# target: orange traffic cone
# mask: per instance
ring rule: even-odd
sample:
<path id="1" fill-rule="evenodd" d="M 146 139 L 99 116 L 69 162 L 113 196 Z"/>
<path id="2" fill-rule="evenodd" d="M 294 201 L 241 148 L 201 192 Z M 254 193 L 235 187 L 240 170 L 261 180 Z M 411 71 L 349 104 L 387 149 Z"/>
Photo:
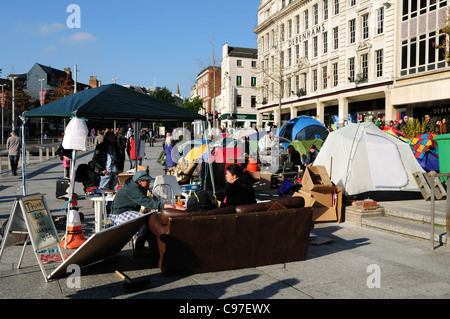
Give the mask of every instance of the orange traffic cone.
<path id="1" fill-rule="evenodd" d="M 63 248 L 66 246 L 67 249 L 74 249 L 79 247 L 87 240 L 84 236 L 82 230 L 80 218 L 78 211 L 73 209 L 69 211 L 67 222 L 67 232 L 66 241 L 63 240 L 59 245 Z M 67 245 L 65 244 L 67 240 Z"/>

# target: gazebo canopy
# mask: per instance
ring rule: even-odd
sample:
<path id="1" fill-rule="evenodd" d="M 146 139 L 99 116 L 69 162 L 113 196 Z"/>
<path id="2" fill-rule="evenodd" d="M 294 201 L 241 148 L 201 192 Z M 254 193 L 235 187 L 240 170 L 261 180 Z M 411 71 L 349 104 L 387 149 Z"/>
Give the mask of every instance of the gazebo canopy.
<path id="1" fill-rule="evenodd" d="M 182 121 L 205 120 L 204 116 L 184 109 L 172 104 L 165 102 L 116 84 L 109 84 L 97 88 L 81 91 L 32 110 L 24 112 L 24 117 L 77 117 L 89 119 L 113 120 L 146 121 Z"/>

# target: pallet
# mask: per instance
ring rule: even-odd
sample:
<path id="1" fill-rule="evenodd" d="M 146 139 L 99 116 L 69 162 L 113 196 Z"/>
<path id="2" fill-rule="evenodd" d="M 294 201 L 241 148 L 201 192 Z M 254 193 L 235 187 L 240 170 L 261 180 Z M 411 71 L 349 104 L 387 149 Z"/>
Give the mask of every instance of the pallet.
<path id="1" fill-rule="evenodd" d="M 431 196 L 431 188 L 426 178 L 423 173 L 419 172 L 417 172 L 412 174 L 425 200 L 430 200 Z M 438 177 L 434 177 L 434 181 L 435 185 L 434 189 L 435 195 L 435 199 L 441 199 L 446 196 L 446 191 L 439 178 Z"/>

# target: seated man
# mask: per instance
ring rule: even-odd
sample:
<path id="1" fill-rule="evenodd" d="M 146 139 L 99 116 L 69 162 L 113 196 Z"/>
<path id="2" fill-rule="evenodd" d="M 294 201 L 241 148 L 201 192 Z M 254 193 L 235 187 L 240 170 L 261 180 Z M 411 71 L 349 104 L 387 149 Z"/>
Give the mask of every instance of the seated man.
<path id="1" fill-rule="evenodd" d="M 151 177 L 147 171 L 137 171 L 134 176 L 126 180 L 115 196 L 112 206 L 109 218 L 114 225 L 117 225 L 140 216 L 141 215 L 140 211 L 141 207 L 145 207 L 145 211 L 158 210 L 165 208 L 172 208 L 184 210 L 184 207 L 177 205 L 173 206 L 161 203 L 152 199 L 147 196 L 147 191 L 149 187 Z M 146 241 L 150 242 L 152 234 L 148 225 L 148 218 L 140 230 L 135 245 L 136 251 L 139 253 L 145 249 L 145 243 Z"/>

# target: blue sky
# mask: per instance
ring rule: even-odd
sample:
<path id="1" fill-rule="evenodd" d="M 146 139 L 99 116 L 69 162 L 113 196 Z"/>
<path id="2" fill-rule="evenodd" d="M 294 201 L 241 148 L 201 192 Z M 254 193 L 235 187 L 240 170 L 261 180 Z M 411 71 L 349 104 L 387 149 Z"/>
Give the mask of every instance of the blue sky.
<path id="1" fill-rule="evenodd" d="M 231 46 L 257 48 L 256 37 L 252 30 L 257 26 L 257 10 L 260 0 L 130 0 L 124 1 L 76 0 L 29 0 L 25 1 L 3 1 L 0 10 L 0 69 L 4 69 L 1 78 L 11 73 L 26 73 L 36 62 L 58 69 L 78 67 L 78 81 L 88 84 L 90 75 L 96 75 L 103 85 L 113 83 L 113 78 L 118 78 L 117 83 L 144 86 L 157 86 L 166 87 L 174 93 L 178 82 L 182 96 L 188 97 L 190 87 L 195 84 L 195 78 L 204 65 L 211 64 L 212 44 L 214 40 L 216 56 L 220 64 L 223 43 L 227 43 Z M 81 28 L 70 28 L 67 22 L 68 18 L 72 18 L 76 12 L 68 6 L 72 4 L 77 5 L 80 10 L 79 20 L 70 19 L 70 22 L 81 21 Z"/>

